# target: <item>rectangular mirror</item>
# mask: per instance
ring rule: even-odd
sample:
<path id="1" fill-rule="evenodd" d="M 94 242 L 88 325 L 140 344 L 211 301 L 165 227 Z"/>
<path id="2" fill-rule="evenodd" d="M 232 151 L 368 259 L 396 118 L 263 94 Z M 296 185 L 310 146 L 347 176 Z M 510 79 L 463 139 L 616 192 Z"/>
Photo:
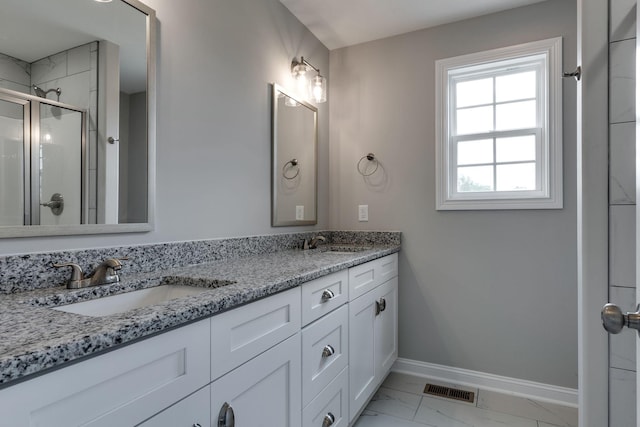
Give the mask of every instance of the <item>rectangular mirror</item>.
<path id="1" fill-rule="evenodd" d="M 137 0 L 115 0 L 108 2 L 89 0 L 3 0 L 0 22 L 0 237 L 11 237 L 148 231 L 153 229 L 155 158 L 155 11 Z"/>
<path id="2" fill-rule="evenodd" d="M 318 131 L 317 108 L 310 104 L 300 100 L 277 85 L 273 83 L 272 132 L 272 226 L 312 225 L 317 223 L 317 147 Z"/>

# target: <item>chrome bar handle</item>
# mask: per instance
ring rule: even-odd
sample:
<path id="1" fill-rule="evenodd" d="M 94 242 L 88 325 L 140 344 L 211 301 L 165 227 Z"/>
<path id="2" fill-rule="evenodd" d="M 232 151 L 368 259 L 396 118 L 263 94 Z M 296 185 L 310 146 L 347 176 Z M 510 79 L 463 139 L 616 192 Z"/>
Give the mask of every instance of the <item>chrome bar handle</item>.
<path id="1" fill-rule="evenodd" d="M 637 307 L 634 313 L 630 312 L 623 314 L 621 310 L 616 304 L 608 303 L 603 308 L 601 312 L 601 317 L 603 325 L 606 331 L 613 334 L 617 334 L 621 332 L 625 326 L 637 330 L 640 337 L 640 303 Z"/>
<path id="2" fill-rule="evenodd" d="M 324 303 L 334 298 L 335 296 L 334 292 L 329 289 L 327 289 L 323 291 L 321 298 L 321 302 Z"/>
<path id="3" fill-rule="evenodd" d="M 221 408 L 218 419 L 218 427 L 235 427 L 235 418 L 233 409 L 226 401 Z"/>
<path id="4" fill-rule="evenodd" d="M 331 356 L 335 353 L 335 349 L 330 345 L 326 345 L 323 349 L 322 354 L 322 358 L 327 358 Z"/>
<path id="5" fill-rule="evenodd" d="M 330 412 L 328 412 L 325 416 L 323 420 L 322 427 L 329 427 L 334 424 L 335 420 L 335 416 Z"/>

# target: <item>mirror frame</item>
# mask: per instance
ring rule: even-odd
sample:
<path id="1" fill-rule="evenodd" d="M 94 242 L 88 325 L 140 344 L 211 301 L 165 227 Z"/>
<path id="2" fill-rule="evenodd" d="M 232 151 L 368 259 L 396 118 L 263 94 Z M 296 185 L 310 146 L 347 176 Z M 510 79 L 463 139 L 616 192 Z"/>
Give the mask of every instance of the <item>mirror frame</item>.
<path id="1" fill-rule="evenodd" d="M 305 101 L 299 100 L 297 96 L 292 94 L 277 84 L 273 82 L 272 101 L 272 174 L 271 180 L 272 202 L 271 227 L 290 226 L 316 225 L 318 221 L 318 110 L 316 106 Z M 280 169 L 278 165 L 277 158 L 278 153 L 277 148 L 278 93 L 281 93 L 308 108 L 314 113 L 314 131 L 313 146 L 315 166 L 314 187 L 315 197 L 314 216 L 314 220 L 282 221 L 276 221 L 278 196 L 277 184 L 280 174 Z"/>
<path id="2" fill-rule="evenodd" d="M 147 88 L 147 165 L 148 169 L 147 184 L 147 223 L 101 224 L 53 225 L 40 225 L 6 226 L 0 227 L 0 238 L 82 235 L 121 233 L 146 232 L 154 230 L 155 223 L 156 153 L 156 72 L 157 26 L 155 10 L 138 0 L 119 0 L 131 6 L 146 15 Z"/>

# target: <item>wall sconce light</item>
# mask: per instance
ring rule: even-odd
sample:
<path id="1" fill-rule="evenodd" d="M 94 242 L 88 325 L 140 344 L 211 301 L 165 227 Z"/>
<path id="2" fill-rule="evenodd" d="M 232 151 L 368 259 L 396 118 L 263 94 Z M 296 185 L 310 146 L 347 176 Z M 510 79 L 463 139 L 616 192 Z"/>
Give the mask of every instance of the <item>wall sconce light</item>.
<path id="1" fill-rule="evenodd" d="M 319 69 L 315 67 L 302 57 L 301 57 L 299 62 L 294 58 L 291 64 L 291 72 L 294 79 L 296 80 L 298 92 L 306 99 L 310 99 L 316 103 L 322 103 L 326 102 L 327 83 L 326 78 L 321 75 Z M 313 70 L 318 74 L 312 77 L 309 77 L 310 70 Z"/>

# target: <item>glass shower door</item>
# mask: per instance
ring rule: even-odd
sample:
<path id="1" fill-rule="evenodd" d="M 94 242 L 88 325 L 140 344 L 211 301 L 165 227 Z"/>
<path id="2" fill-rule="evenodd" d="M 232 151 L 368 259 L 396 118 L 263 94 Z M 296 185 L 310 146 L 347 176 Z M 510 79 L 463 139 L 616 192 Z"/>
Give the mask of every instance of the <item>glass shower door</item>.
<path id="1" fill-rule="evenodd" d="M 28 195 L 29 181 L 25 171 L 29 170 L 29 105 L 28 101 L 0 94 L 0 226 L 7 226 L 24 225 L 30 223 L 29 215 L 30 201 Z"/>
<path id="2" fill-rule="evenodd" d="M 38 212 L 33 214 L 32 223 L 43 225 L 71 225 L 84 223 L 82 204 L 85 178 L 83 174 L 85 161 L 84 118 L 82 111 L 41 102 L 38 109 L 34 114 L 33 122 L 38 124 L 33 130 L 37 144 L 34 151 L 39 154 L 32 157 L 32 182 L 33 205 L 39 205 Z"/>

